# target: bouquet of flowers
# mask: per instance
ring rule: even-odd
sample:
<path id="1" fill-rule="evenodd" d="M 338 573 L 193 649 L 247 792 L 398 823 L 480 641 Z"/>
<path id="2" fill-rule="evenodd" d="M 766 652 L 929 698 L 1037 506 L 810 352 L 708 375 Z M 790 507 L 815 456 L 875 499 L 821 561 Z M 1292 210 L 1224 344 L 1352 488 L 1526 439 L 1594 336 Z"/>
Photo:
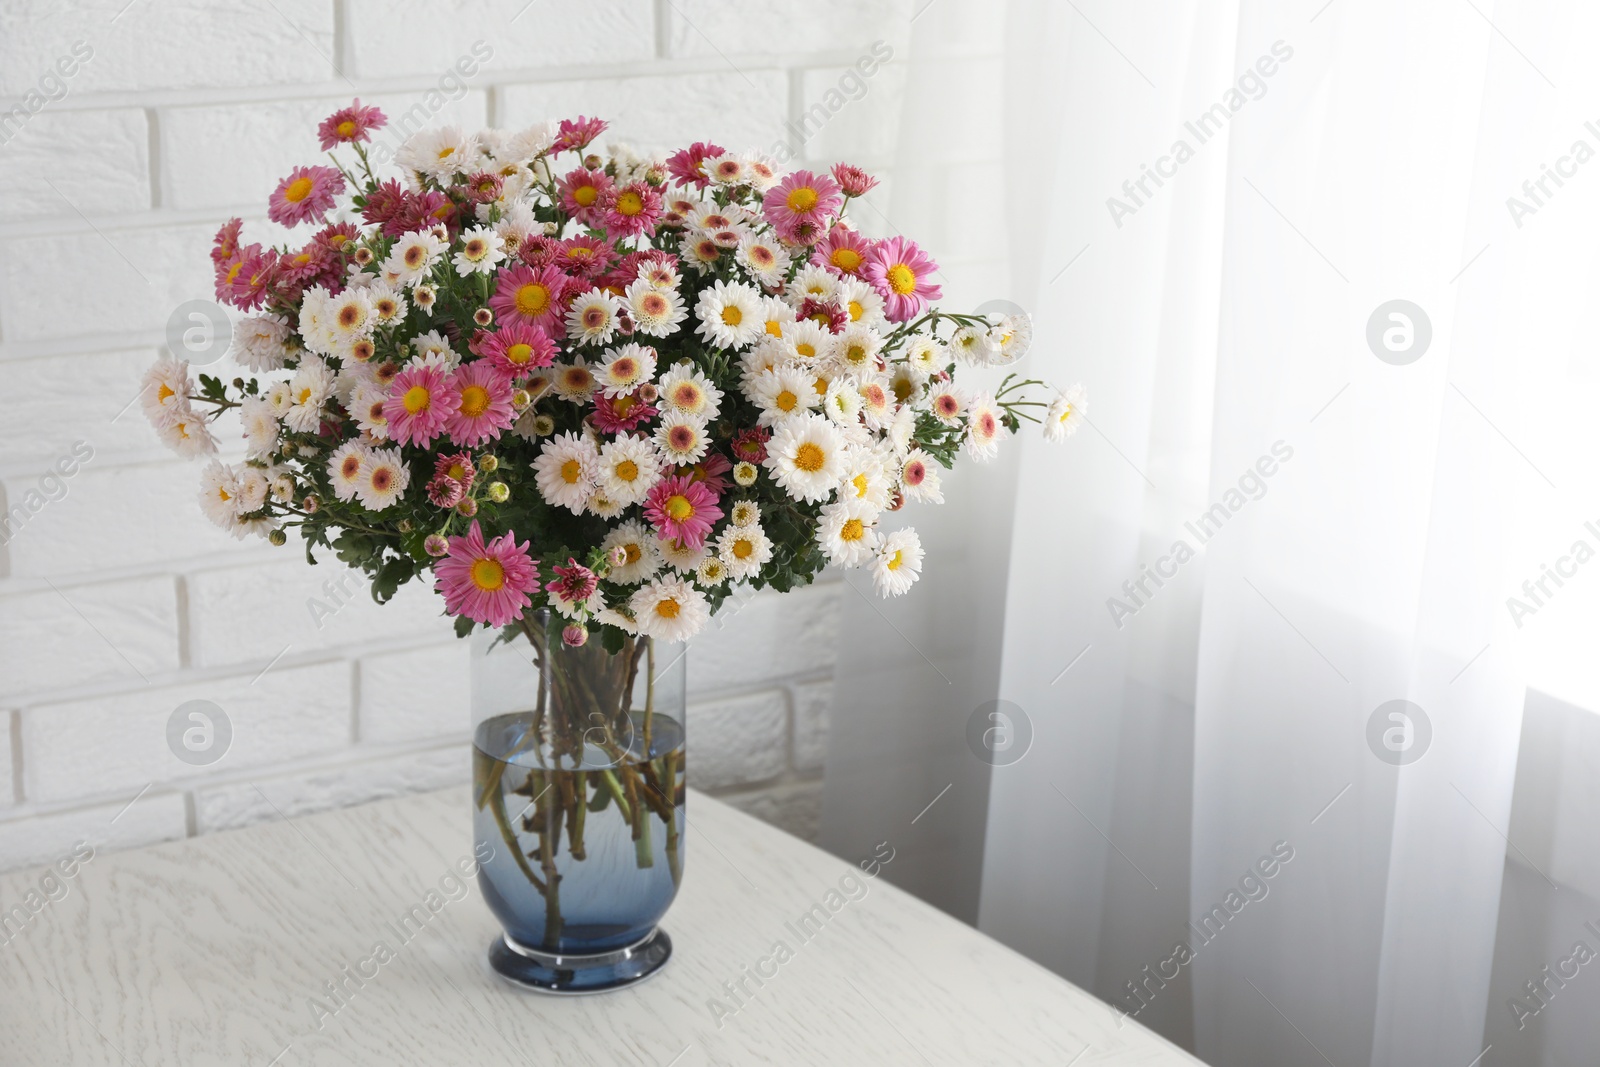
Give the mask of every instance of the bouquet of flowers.
<path id="1" fill-rule="evenodd" d="M 209 462 L 201 475 L 201 508 L 225 530 L 285 544 L 288 531 L 365 571 L 378 601 L 428 571 L 461 635 L 480 625 L 528 630 L 531 615 L 548 608 L 566 620 L 561 639 L 575 647 L 597 634 L 613 652 L 633 635 L 683 641 L 702 628 L 736 582 L 785 590 L 809 582 L 826 564 L 870 568 L 879 595 L 901 595 L 918 579 L 924 555 L 914 529 L 882 530 L 883 517 L 909 503 L 941 503 L 940 474 L 962 450 L 980 461 L 994 456 L 1001 433 L 1035 420 L 1053 440 L 1072 434 L 1084 412 L 1077 386 L 1046 402 L 1025 397 L 1035 383 L 1010 375 L 991 393 L 958 387 L 956 365 L 1001 366 L 1021 358 L 1031 341 L 1029 318 L 940 312 L 935 262 L 908 238 L 868 239 L 848 223 L 847 207 L 877 182 L 854 165 L 783 174 L 770 159 L 697 142 L 663 159 L 643 158 L 622 146 L 593 149 L 606 123 L 585 117 L 515 132 L 430 129 L 410 137 L 395 156 L 401 174 L 381 181 L 364 145 L 386 117 L 358 100 L 327 118 L 317 130 L 333 164 L 295 167 L 270 196 L 268 218 L 286 227 L 319 227 L 301 247 L 244 243 L 238 218 L 221 227 L 212 249 L 217 299 L 247 313 L 234 324 L 233 356 L 253 377 L 192 376 L 186 362 L 164 357 L 147 373 L 142 402 L 162 438 L 185 457 L 216 454 L 213 421 L 235 411 L 245 440 L 242 463 Z"/>

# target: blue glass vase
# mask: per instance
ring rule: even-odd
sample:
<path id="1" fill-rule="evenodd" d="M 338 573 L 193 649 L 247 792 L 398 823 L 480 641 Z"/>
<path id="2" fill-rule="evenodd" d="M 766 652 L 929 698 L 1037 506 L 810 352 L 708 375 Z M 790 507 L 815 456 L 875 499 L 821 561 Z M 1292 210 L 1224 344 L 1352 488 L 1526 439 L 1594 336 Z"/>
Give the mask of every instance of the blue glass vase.
<path id="1" fill-rule="evenodd" d="M 562 620 L 541 615 L 524 620 L 516 652 L 531 650 L 527 708 L 481 714 L 474 730 L 474 829 L 479 855 L 491 854 L 478 873 L 480 891 L 505 932 L 489 948 L 490 965 L 504 978 L 531 989 L 562 994 L 594 993 L 631 985 L 659 971 L 671 954 L 671 940 L 658 924 L 677 893 L 682 875 L 685 808 L 684 661 L 682 645 L 657 647 L 650 638 L 629 638 L 618 651 L 607 651 L 595 637 L 579 648 L 562 643 Z"/>

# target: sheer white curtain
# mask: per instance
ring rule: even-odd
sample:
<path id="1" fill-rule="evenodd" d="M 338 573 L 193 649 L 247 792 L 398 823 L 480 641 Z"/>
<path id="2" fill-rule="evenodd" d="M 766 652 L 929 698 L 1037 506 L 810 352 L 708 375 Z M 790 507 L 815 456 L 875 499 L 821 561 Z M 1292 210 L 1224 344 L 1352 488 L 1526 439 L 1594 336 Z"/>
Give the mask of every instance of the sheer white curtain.
<path id="1" fill-rule="evenodd" d="M 989 558 L 1004 561 L 1003 642 L 971 641 L 973 685 L 1022 706 L 1036 731 L 1030 755 L 989 775 L 986 805 L 977 919 L 984 929 L 1109 1000 L 1216 1064 L 1467 1065 L 1484 1051 L 1490 972 L 1528 672 L 1594 706 L 1596 672 L 1565 631 L 1536 617 L 1518 628 L 1506 603 L 1582 536 L 1595 508 L 1593 303 L 1600 164 L 1572 159 L 1578 140 L 1600 150 L 1595 70 L 1583 53 L 1600 13 L 1580 3 L 1168 0 L 1137 3 L 934 0 L 914 25 L 913 60 L 971 31 L 972 19 L 1004 19 L 1006 165 L 1011 296 L 1037 315 L 1031 376 L 1089 386 L 1091 425 L 1063 451 L 1022 436 L 1017 469 L 994 481 L 1012 500 Z M 1394 699 L 1420 706 L 1432 731 L 1425 757 L 1397 768 L 1374 753 L 1368 719 Z M 1395 299 L 1423 309 L 1432 337 L 1420 359 L 1382 361 L 1368 344 L 1368 320 Z M 1600 584 L 1600 570 L 1572 578 L 1541 612 L 1566 611 Z M 1229 919 L 1208 942 L 1187 925 L 1221 904 Z M 894 223 L 912 234 L 924 221 L 896 189 Z M 917 517 L 925 527 L 971 532 L 970 518 Z M 916 145 L 905 144 L 896 176 L 917 172 Z M 1195 950 L 1192 962 L 1167 964 L 1180 940 Z M 870 657 L 868 625 L 853 634 L 857 656 Z M 964 627 L 948 622 L 939 632 L 961 646 Z M 908 119 L 931 106 L 912 94 Z"/>

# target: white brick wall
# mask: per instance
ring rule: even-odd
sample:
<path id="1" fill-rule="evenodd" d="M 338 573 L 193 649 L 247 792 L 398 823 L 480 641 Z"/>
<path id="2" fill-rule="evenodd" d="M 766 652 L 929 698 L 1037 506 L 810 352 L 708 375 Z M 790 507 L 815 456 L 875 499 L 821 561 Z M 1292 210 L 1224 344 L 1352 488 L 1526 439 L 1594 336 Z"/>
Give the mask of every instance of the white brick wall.
<path id="1" fill-rule="evenodd" d="M 336 563 L 305 567 L 301 549 L 237 543 L 205 523 L 194 500 L 197 465 L 172 462 L 129 404 L 178 303 L 211 294 L 207 251 L 213 230 L 228 214 L 244 214 L 258 240 L 269 235 L 264 196 L 289 165 L 314 159 L 313 122 L 353 96 L 439 122 L 507 126 L 582 112 L 612 119 L 618 135 L 643 148 L 713 138 L 733 148 L 782 146 L 792 160 L 822 164 L 845 158 L 883 171 L 893 160 L 912 0 L 737 3 L 732 0 L 600 0 L 577 6 L 545 0 L 277 0 L 264 6 L 20 0 L 0 6 L 0 348 L 0 511 L 23 504 L 27 520 L 0 547 L 0 870 L 50 860 L 83 837 L 106 849 L 160 841 L 461 781 L 467 776 L 467 646 L 451 637 L 431 593 L 416 587 L 379 609 Z M 785 598 L 763 593 L 697 642 L 689 655 L 691 781 L 809 837 L 816 835 L 842 585 L 831 581 Z M 226 756 L 206 767 L 176 761 L 165 741 L 169 715 L 192 698 L 223 707 L 235 732 Z M 868 232 L 890 232 L 888 177 L 857 221 Z M 93 453 L 68 478 L 48 474 L 80 441 Z M 894 58 L 858 80 L 850 74 L 875 45 Z M 482 40 L 494 49 L 490 60 L 455 66 Z M 984 127 L 979 115 L 964 117 L 967 134 Z"/>

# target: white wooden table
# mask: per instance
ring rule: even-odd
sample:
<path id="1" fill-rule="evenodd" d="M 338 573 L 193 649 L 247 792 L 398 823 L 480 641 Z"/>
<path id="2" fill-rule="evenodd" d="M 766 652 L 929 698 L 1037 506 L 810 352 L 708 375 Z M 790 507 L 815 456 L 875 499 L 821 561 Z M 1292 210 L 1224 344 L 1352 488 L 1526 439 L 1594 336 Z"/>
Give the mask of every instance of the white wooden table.
<path id="1" fill-rule="evenodd" d="M 700 794 L 691 796 L 685 883 L 664 924 L 674 938 L 675 954 L 662 973 L 636 988 L 599 996 L 556 999 L 515 989 L 487 970 L 485 948 L 499 930 L 472 883 L 463 897 L 446 877 L 472 850 L 466 789 L 453 789 L 96 858 L 63 882 L 68 894 L 41 910 L 0 949 L 0 1063 L 10 1067 L 141 1065 L 145 1067 L 255 1067 L 537 1064 L 675 1067 L 766 1064 L 1175 1065 L 1199 1062 L 1130 1020 L 1121 1024 L 1102 1002 L 878 878 L 805 942 L 789 927 L 858 869 Z M 439 909 L 404 945 L 391 924 L 432 890 Z M 0 909 L 22 903 L 43 875 L 38 870 L 0 877 Z M 341 1005 L 327 994 L 330 981 L 351 992 Z M 771 960 L 777 940 L 794 953 L 785 963 Z M 386 963 L 372 958 L 378 941 L 394 950 Z"/>

